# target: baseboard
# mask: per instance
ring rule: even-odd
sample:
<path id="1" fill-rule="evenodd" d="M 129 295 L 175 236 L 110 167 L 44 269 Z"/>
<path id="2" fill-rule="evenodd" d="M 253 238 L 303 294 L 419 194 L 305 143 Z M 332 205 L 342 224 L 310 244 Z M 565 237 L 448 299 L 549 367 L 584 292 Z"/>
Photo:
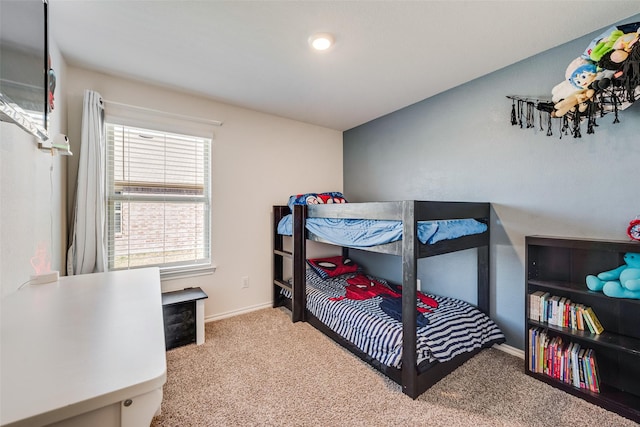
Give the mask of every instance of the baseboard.
<path id="1" fill-rule="evenodd" d="M 241 309 L 226 312 L 214 315 L 206 316 L 205 319 L 205 323 L 211 322 L 248 313 L 262 309 L 272 307 L 272 303 L 271 302 L 265 303 L 243 308 Z"/>
<path id="2" fill-rule="evenodd" d="M 492 347 L 496 349 L 512 355 L 520 358 L 524 360 L 524 351 L 505 344 L 496 344 Z"/>

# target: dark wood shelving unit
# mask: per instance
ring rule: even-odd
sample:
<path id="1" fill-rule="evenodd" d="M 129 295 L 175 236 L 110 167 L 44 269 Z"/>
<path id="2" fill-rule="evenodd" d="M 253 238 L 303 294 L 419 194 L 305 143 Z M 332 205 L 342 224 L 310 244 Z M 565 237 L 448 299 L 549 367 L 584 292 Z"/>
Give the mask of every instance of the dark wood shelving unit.
<path id="1" fill-rule="evenodd" d="M 550 385 L 640 423 L 640 300 L 611 298 L 600 292 L 593 292 L 587 288 L 585 280 L 586 276 L 615 268 L 624 264 L 623 255 L 627 252 L 640 253 L 640 246 L 637 242 L 539 236 L 526 236 L 525 331 L 525 373 Z M 600 393 L 578 388 L 541 373 L 532 372 L 528 363 L 531 349 L 529 329 L 536 327 L 544 330 L 551 336 L 559 336 L 568 341 L 577 342 L 582 346 L 593 349 L 597 358 L 600 380 Z M 531 319 L 529 311 L 529 295 L 537 291 L 544 291 L 556 296 L 569 298 L 572 302 L 591 306 L 605 329 L 601 334 L 557 326 Z"/>

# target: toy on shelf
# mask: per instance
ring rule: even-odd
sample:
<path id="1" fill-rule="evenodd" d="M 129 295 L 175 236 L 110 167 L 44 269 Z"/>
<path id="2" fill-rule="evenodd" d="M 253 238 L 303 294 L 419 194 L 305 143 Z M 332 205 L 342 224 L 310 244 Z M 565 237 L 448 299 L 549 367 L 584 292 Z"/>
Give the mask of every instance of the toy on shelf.
<path id="1" fill-rule="evenodd" d="M 624 258 L 625 264 L 615 269 L 599 273 L 597 276 L 589 274 L 586 278 L 586 283 L 588 288 L 593 291 L 601 291 L 606 295 L 610 297 L 640 299 L 640 253 L 625 253 Z"/>

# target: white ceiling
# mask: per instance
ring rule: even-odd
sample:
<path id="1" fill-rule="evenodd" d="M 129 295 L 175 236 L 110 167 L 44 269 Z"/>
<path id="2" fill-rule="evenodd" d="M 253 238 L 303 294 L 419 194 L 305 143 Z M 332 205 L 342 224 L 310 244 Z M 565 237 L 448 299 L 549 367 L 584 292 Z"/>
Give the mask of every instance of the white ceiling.
<path id="1" fill-rule="evenodd" d="M 461 1 L 218 1 L 50 0 L 50 33 L 69 64 L 201 95 L 219 101 L 339 130 L 346 130 L 556 46 L 640 13 L 640 0 L 558 1 L 479 0 Z M 311 52 L 307 38 L 314 32 L 332 32 L 337 42 L 330 51 L 322 53 Z"/>

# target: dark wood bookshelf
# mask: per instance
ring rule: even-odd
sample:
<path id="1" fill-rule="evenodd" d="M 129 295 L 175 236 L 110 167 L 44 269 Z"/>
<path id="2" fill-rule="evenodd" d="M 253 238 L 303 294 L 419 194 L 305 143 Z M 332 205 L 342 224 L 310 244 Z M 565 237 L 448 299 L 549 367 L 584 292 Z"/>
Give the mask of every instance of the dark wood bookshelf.
<path id="1" fill-rule="evenodd" d="M 586 285 L 586 276 L 615 268 L 624 264 L 623 256 L 627 252 L 640 253 L 640 243 L 628 241 L 614 241 L 578 238 L 539 236 L 526 236 L 525 331 L 525 373 L 550 385 L 640 423 L 640 300 L 611 298 L 602 293 L 589 290 Z M 596 393 L 586 389 L 579 388 L 542 373 L 532 371 L 529 364 L 531 345 L 529 332 L 530 328 L 538 328 L 545 331 L 549 336 L 560 336 L 566 341 L 577 342 L 584 348 L 593 348 L 597 360 L 600 383 L 600 392 Z M 577 330 L 532 319 L 530 314 L 529 295 L 537 291 L 548 292 L 551 296 L 565 297 L 576 303 L 592 307 L 605 329 L 601 334 L 595 334 L 587 330 Z"/>

